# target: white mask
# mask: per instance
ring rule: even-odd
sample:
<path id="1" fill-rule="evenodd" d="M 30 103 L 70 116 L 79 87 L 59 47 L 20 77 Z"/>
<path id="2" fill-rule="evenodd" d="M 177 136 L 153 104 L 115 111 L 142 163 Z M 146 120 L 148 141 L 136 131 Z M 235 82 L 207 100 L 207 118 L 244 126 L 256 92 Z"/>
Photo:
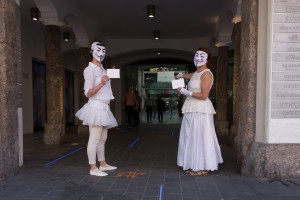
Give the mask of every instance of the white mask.
<path id="1" fill-rule="evenodd" d="M 196 67 L 202 66 L 206 64 L 207 62 L 208 54 L 206 52 L 202 51 L 201 52 L 200 50 L 196 52 L 194 58 L 194 63 Z"/>
<path id="2" fill-rule="evenodd" d="M 93 42 L 95 43 L 92 43 L 91 47 L 93 58 L 95 58 L 97 61 L 102 62 L 104 60 L 106 53 L 106 47 L 102 46 L 101 43 L 97 42 Z"/>

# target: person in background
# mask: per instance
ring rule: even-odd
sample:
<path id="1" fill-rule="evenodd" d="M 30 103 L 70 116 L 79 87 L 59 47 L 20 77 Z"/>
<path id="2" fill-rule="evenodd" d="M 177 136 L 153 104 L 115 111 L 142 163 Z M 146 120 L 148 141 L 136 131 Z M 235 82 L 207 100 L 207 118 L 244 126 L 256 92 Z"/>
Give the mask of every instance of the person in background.
<path id="1" fill-rule="evenodd" d="M 152 110 L 152 118 L 155 119 L 157 112 L 157 105 L 156 100 L 157 102 L 157 97 L 155 98 L 151 98 L 152 100 L 152 107 L 153 105 Z"/>
<path id="2" fill-rule="evenodd" d="M 134 123 L 135 126 L 139 126 L 140 122 L 140 114 L 142 103 L 142 98 L 138 95 L 138 91 L 136 90 L 135 89 L 134 94 L 136 102 L 133 115 Z"/>
<path id="3" fill-rule="evenodd" d="M 89 98 L 88 102 L 75 114 L 79 119 L 83 121 L 83 124 L 89 126 L 89 138 L 87 147 L 87 151 L 90 168 L 90 175 L 99 176 L 104 176 L 109 175 L 103 171 L 118 169 L 114 166 L 112 166 L 107 164 L 105 158 L 105 141 L 106 143 L 108 129 L 118 126 L 117 122 L 111 111 L 109 106 L 110 100 L 114 98 L 111 87 L 110 78 L 106 75 L 106 71 L 101 63 L 105 57 L 106 53 L 106 49 L 105 45 L 99 42 L 93 42 L 91 46 L 91 52 L 93 57 L 92 62 L 89 62 L 89 65 L 85 68 L 84 73 L 84 91 L 85 95 Z M 96 156 L 100 164 L 99 168 L 97 167 L 96 160 Z"/>
<path id="4" fill-rule="evenodd" d="M 178 88 L 179 93 L 186 96 L 186 99 L 182 108 L 183 116 L 180 132 L 177 160 L 177 165 L 183 168 L 189 175 L 206 175 L 210 171 L 218 170 L 218 165 L 223 162 L 221 153 L 215 130 L 213 116 L 215 112 L 214 108 L 209 98 L 208 98 L 210 90 L 213 84 L 213 74 L 208 68 L 211 57 L 210 51 L 206 48 L 199 48 L 196 52 L 194 58 L 194 63 L 197 69 L 194 73 L 186 74 L 182 74 L 176 78 L 185 78 L 190 79 L 188 86 L 188 90 L 185 88 Z"/>
<path id="5" fill-rule="evenodd" d="M 126 111 L 128 122 L 128 128 L 132 128 L 133 124 L 134 110 L 137 103 L 136 100 L 135 96 L 132 91 L 132 87 L 129 86 L 127 89 L 127 91 L 123 99 L 124 105 L 124 107 Z"/>
<path id="6" fill-rule="evenodd" d="M 177 102 L 177 107 L 178 115 L 179 117 L 183 117 L 182 109 L 183 103 L 183 95 L 179 95 Z"/>
<path id="7" fill-rule="evenodd" d="M 168 105 L 170 118 L 171 120 L 172 118 L 174 106 L 174 99 L 173 101 L 172 96 L 170 96 L 169 101 L 169 105 Z"/>
<path id="8" fill-rule="evenodd" d="M 160 95 L 158 95 L 158 97 L 156 101 L 158 115 L 158 119 L 161 124 L 163 121 L 163 114 L 166 108 L 166 104 L 164 100 L 162 99 Z"/>
<path id="9" fill-rule="evenodd" d="M 153 104 L 153 100 L 151 99 L 149 94 L 147 94 L 145 101 L 145 106 L 144 104 L 145 108 L 145 109 L 147 116 L 147 121 L 148 123 L 152 121 L 152 116 Z"/>

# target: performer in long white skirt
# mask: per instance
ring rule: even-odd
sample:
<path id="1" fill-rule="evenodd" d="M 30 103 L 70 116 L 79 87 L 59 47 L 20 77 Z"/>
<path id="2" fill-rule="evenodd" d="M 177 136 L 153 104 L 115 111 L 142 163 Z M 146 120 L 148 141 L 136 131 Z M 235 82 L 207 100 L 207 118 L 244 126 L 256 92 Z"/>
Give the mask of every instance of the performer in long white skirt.
<path id="1" fill-rule="evenodd" d="M 99 42 L 93 42 L 91 46 L 91 52 L 93 56 L 93 59 L 85 69 L 84 72 L 84 92 L 89 101 L 75 114 L 79 119 L 83 121 L 83 124 L 89 126 L 89 139 L 87 147 L 87 151 L 90 168 L 90 175 L 99 176 L 104 176 L 109 175 L 103 171 L 117 169 L 117 167 L 113 166 L 107 164 L 105 158 L 105 141 L 106 143 L 108 129 L 118 126 L 117 122 L 111 111 L 109 106 L 110 100 L 114 98 L 111 88 L 110 80 L 106 73 L 106 71 L 103 67 L 101 63 L 105 57 L 106 53 L 106 49 L 105 45 Z M 97 167 L 96 160 L 96 155 L 99 162 L 99 168 Z"/>
<path id="2" fill-rule="evenodd" d="M 177 161 L 177 165 L 181 167 L 188 173 L 191 175 L 206 175 L 210 171 L 218 170 L 218 165 L 223 162 L 219 144 L 216 135 L 213 116 L 215 113 L 213 106 L 209 98 L 208 98 L 210 90 L 213 84 L 213 75 L 208 68 L 208 65 L 210 60 L 211 54 L 209 50 L 205 48 L 199 48 L 195 54 L 194 62 L 197 69 L 194 73 L 177 75 L 177 78 L 185 78 L 190 79 L 188 86 L 188 90 L 184 88 L 179 88 L 178 90 L 180 94 L 186 95 L 186 99 L 182 108 L 183 118 L 180 133 Z"/>

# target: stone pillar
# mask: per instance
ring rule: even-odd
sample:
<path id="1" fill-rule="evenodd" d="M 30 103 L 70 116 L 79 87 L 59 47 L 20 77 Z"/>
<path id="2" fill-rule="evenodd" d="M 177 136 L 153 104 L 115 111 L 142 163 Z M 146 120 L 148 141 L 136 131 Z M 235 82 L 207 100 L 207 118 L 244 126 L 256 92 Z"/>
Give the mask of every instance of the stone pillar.
<path id="1" fill-rule="evenodd" d="M 16 46 L 16 8 L 15 1 L 7 0 L 1 0 L 0 7 L 0 78 L 1 82 L 0 87 L 0 108 L 1 112 L 0 117 L 0 159 L 1 157 L 0 166 L 0 179 L 14 175 L 18 172 L 19 166 L 19 148 L 18 123 L 18 113 L 17 106 L 18 108 L 17 93 L 17 69 Z"/>
<path id="2" fill-rule="evenodd" d="M 299 73 L 297 61 L 298 59 L 297 40 L 293 41 L 295 33 L 284 33 L 287 35 L 280 42 L 269 38 L 278 38 L 278 31 L 283 27 L 291 27 L 290 30 L 297 30 L 297 22 L 291 21 L 296 15 L 293 11 L 287 10 L 283 12 L 290 12 L 283 15 L 278 9 L 270 10 L 270 6 L 278 6 L 274 1 L 254 0 L 242 1 L 242 8 L 241 41 L 241 48 L 240 91 L 239 100 L 240 104 L 237 136 L 237 152 L 238 168 L 243 175 L 251 175 L 276 179 L 291 178 L 300 178 L 300 165 L 299 118 L 290 118 L 283 116 L 285 119 L 275 118 L 272 114 L 273 105 L 279 102 L 275 99 L 277 91 L 273 93 L 272 89 L 276 89 L 280 91 L 280 82 L 275 88 L 271 87 L 273 79 L 270 73 L 278 67 L 284 71 L 282 77 L 291 77 L 283 75 L 289 72 L 297 77 Z M 285 88 L 281 84 L 281 90 L 290 90 L 286 93 L 298 94 L 299 89 L 295 83 L 296 89 L 292 88 Z M 281 20 L 281 24 L 275 29 L 271 28 L 270 24 L 277 23 L 274 16 Z M 278 134 L 280 140 L 274 141 L 270 140 L 273 134 Z M 279 48 L 277 56 L 273 56 L 272 61 L 270 55 Z M 282 2 L 281 8 L 288 6 L 289 2 Z M 291 109 L 295 114 L 299 113 L 297 109 Z M 285 130 L 280 130 L 282 125 L 285 125 Z M 279 56 L 283 60 L 277 60 Z M 291 120 L 294 124 L 288 124 Z M 279 99 L 280 104 L 283 99 Z M 282 141 L 290 139 L 290 141 Z M 279 15 L 284 17 L 278 17 Z"/>
<path id="3" fill-rule="evenodd" d="M 23 115 L 23 111 L 22 107 L 23 103 L 23 89 L 22 84 L 23 86 L 22 60 L 21 37 L 21 16 L 20 5 L 20 1 L 16 1 L 16 47 L 17 67 L 17 83 L 18 113 L 18 125 L 19 145 L 19 166 L 23 165 Z"/>
<path id="4" fill-rule="evenodd" d="M 212 102 L 215 108 L 216 105 L 216 95 L 217 97 L 216 93 L 217 89 L 216 91 L 217 75 L 217 56 L 213 56 L 211 59 L 211 62 L 210 69 L 214 76 L 214 83 L 210 91 L 210 97 L 212 100 Z"/>
<path id="5" fill-rule="evenodd" d="M 257 56 L 257 40 L 258 4 L 258 0 L 251 0 L 247 1 L 242 1 L 242 16 L 243 22 L 241 25 L 241 62 L 240 79 L 241 81 L 239 87 L 240 92 L 239 99 L 240 105 L 244 105 L 238 107 L 239 116 L 237 138 L 237 149 L 238 167 L 242 174 L 249 175 L 253 173 L 253 165 L 256 159 L 254 155 L 250 155 L 255 152 L 251 152 L 254 143 L 255 135 L 256 90 L 256 78 Z"/>
<path id="6" fill-rule="evenodd" d="M 234 33 L 233 31 L 234 37 L 233 36 L 234 46 L 234 64 L 233 83 L 233 119 L 232 124 L 230 127 L 230 143 L 234 145 L 234 147 L 236 143 L 235 139 L 237 134 L 237 123 L 239 118 L 238 114 L 239 100 L 238 102 L 240 80 L 239 80 L 241 52 L 240 53 L 241 37 L 241 22 L 237 22 L 234 27 Z"/>
<path id="7" fill-rule="evenodd" d="M 80 47 L 80 65 L 78 71 L 78 77 L 79 103 L 79 109 L 87 102 L 88 98 L 85 96 L 83 88 L 84 88 L 84 78 L 83 73 L 84 69 L 88 66 L 88 64 L 91 59 L 90 48 L 86 47 Z M 77 132 L 80 134 L 88 134 L 88 126 L 82 125 L 82 123 L 80 120 L 80 125 L 78 125 Z"/>
<path id="8" fill-rule="evenodd" d="M 219 135 L 223 135 L 228 136 L 229 131 L 228 126 L 228 108 L 227 99 L 228 91 L 227 93 L 228 75 L 228 71 L 229 65 L 228 67 L 229 59 L 229 54 L 228 50 L 229 50 L 228 46 L 219 46 L 218 49 L 217 71 L 217 81 L 216 88 L 217 92 L 216 107 L 216 133 Z"/>
<path id="9" fill-rule="evenodd" d="M 89 99 L 85 96 L 83 88 L 84 88 L 84 78 L 83 74 L 84 70 L 88 65 L 91 59 L 90 48 L 86 47 L 80 47 L 80 64 L 78 72 L 79 76 L 78 75 L 78 80 L 79 94 L 79 105 L 80 109 L 87 101 Z"/>
<path id="10" fill-rule="evenodd" d="M 47 122 L 45 125 L 44 144 L 62 144 L 65 139 L 65 125 L 64 116 L 63 87 L 63 72 L 61 58 L 61 38 L 60 27 L 55 25 L 47 25 L 45 30 L 46 34 L 46 77 L 47 85 L 46 83 L 47 99 Z"/>

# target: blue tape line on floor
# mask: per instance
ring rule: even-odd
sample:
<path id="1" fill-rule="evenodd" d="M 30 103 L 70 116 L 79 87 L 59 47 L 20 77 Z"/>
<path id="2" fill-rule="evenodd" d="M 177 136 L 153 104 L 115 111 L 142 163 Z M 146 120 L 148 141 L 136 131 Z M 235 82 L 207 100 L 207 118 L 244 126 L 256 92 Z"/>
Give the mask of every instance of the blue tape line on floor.
<path id="1" fill-rule="evenodd" d="M 164 186 L 160 185 L 159 198 L 159 200 L 162 200 L 162 197 L 163 187 Z"/>
<path id="2" fill-rule="evenodd" d="M 62 159 L 79 151 L 83 149 L 85 147 L 81 147 L 77 149 L 76 149 L 73 151 L 58 158 L 43 165 L 45 166 L 49 166 L 49 165 Z"/>
<path id="3" fill-rule="evenodd" d="M 141 138 L 139 137 L 135 139 L 129 146 L 129 148 L 130 148 L 135 145 L 135 143 Z"/>

